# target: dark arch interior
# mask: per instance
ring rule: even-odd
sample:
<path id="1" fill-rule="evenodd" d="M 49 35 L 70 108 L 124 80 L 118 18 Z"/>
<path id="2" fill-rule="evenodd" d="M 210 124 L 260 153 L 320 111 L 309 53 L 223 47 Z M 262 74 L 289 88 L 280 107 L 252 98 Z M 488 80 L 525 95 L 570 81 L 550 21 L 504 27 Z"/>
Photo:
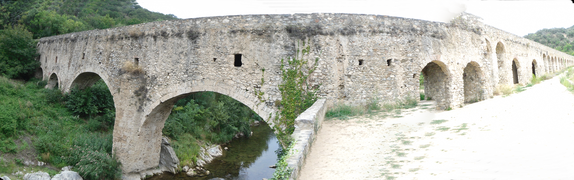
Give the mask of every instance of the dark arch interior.
<path id="1" fill-rule="evenodd" d="M 59 88 L 58 82 L 58 78 L 56 74 L 54 72 L 49 78 L 48 82 L 47 83 L 46 88 L 51 89 L 55 88 Z"/>
<path id="2" fill-rule="evenodd" d="M 102 78 L 97 74 L 92 72 L 84 72 L 77 76 L 72 83 L 71 88 L 79 88 L 80 90 L 84 89 L 93 85 Z"/>
<path id="3" fill-rule="evenodd" d="M 536 60 L 533 60 L 532 63 L 532 72 L 533 76 L 536 76 L 536 70 L 537 64 Z"/>
<path id="4" fill-rule="evenodd" d="M 498 42 L 496 48 L 497 60 L 498 64 L 499 82 L 499 83 L 503 84 L 506 82 L 507 82 L 505 77 L 504 74 L 505 69 L 504 68 L 504 56 L 505 50 L 503 44 L 500 42 Z"/>
<path id="5" fill-rule="evenodd" d="M 43 69 L 40 67 L 38 67 L 35 72 L 34 77 L 34 78 L 38 79 L 42 79 L 43 77 Z"/>
<path id="6" fill-rule="evenodd" d="M 513 82 L 514 84 L 518 84 L 519 83 L 518 74 L 518 68 L 516 62 L 518 60 L 514 59 L 512 62 L 512 66 Z"/>
<path id="7" fill-rule="evenodd" d="M 483 80 L 482 73 L 477 63 L 475 62 L 469 62 L 464 69 L 463 75 L 464 93 L 464 102 L 467 103 L 471 103 L 480 101 L 484 99 L 483 95 L 484 91 L 482 86 L 484 85 Z"/>
<path id="8" fill-rule="evenodd" d="M 424 81 L 424 95 L 427 100 L 436 100 L 437 104 L 437 108 L 442 109 L 446 109 L 447 87 L 448 76 L 440 65 L 435 62 L 430 62 L 422 69 L 422 73 Z"/>

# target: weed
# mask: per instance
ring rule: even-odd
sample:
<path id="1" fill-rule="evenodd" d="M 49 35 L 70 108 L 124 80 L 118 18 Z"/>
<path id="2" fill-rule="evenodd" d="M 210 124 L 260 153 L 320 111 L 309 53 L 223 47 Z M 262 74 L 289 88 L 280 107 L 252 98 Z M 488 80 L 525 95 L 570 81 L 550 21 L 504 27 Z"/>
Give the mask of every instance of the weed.
<path id="1" fill-rule="evenodd" d="M 131 61 L 125 61 L 122 67 L 122 70 L 126 72 L 133 73 L 131 74 L 137 75 L 143 73 L 143 68 Z"/>
<path id="2" fill-rule="evenodd" d="M 390 166 L 394 169 L 400 169 L 401 167 L 401 165 L 397 164 L 393 164 Z"/>
<path id="3" fill-rule="evenodd" d="M 397 152 L 397 156 L 401 157 L 405 157 L 406 155 L 406 153 L 402 152 Z"/>
<path id="4" fill-rule="evenodd" d="M 457 132 L 455 133 L 457 133 L 463 130 L 468 130 L 467 125 L 467 123 L 463 123 L 461 126 L 455 129 L 452 130 Z"/>
<path id="5" fill-rule="evenodd" d="M 429 132 L 425 133 L 425 136 L 431 136 L 435 135 L 435 132 Z"/>
<path id="6" fill-rule="evenodd" d="M 420 160 L 425 158 L 425 156 L 418 156 L 413 159 L 415 160 Z M 428 146 L 427 145 L 427 147 L 428 147 Z M 426 147 L 425 146 L 425 148 L 426 148 Z"/>
<path id="7" fill-rule="evenodd" d="M 334 118 L 345 119 L 350 116 L 355 116 L 364 114 L 364 112 L 360 107 L 356 107 L 348 105 L 342 104 L 340 104 L 331 109 L 326 112 L 325 117 L 330 118 Z"/>
<path id="8" fill-rule="evenodd" d="M 425 148 L 430 147 L 430 144 L 425 144 L 427 145 L 420 145 L 419 148 Z"/>
<path id="9" fill-rule="evenodd" d="M 433 124 L 441 124 L 449 120 L 434 120 L 433 121 L 432 120 L 430 124 L 432 125 Z"/>
<path id="10" fill-rule="evenodd" d="M 421 92 L 419 93 L 420 95 L 420 100 L 425 100 L 425 94 Z"/>
<path id="11" fill-rule="evenodd" d="M 415 172 L 419 170 L 421 168 L 413 168 L 409 169 L 409 172 Z"/>
<path id="12" fill-rule="evenodd" d="M 447 131 L 451 128 L 444 126 L 440 126 L 439 128 L 438 126 L 436 130 L 441 131 Z"/>
<path id="13" fill-rule="evenodd" d="M 411 145 L 412 143 L 412 141 L 408 141 L 404 140 L 402 142 L 403 145 Z"/>

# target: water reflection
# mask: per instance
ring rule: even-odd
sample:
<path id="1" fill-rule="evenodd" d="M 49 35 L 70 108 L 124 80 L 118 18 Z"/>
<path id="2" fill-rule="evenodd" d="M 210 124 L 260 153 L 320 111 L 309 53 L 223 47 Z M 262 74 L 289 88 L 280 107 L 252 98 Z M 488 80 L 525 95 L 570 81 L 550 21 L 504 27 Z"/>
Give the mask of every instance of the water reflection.
<path id="1" fill-rule="evenodd" d="M 158 176 L 150 178 L 150 180 L 161 180 L 174 179 L 197 180 L 221 179 L 244 180 L 260 180 L 264 178 L 271 178 L 275 169 L 269 168 L 269 166 L 277 164 L 277 156 L 275 151 L 280 151 L 281 147 L 275 135 L 271 129 L 267 124 L 262 123 L 260 126 L 252 127 L 253 135 L 249 138 L 243 138 L 235 139 L 225 147 L 229 149 L 224 151 L 223 156 L 217 158 L 207 165 L 204 168 L 210 171 L 210 175 L 202 177 L 189 177 L 183 173 L 179 173 L 175 175 L 168 173 Z"/>

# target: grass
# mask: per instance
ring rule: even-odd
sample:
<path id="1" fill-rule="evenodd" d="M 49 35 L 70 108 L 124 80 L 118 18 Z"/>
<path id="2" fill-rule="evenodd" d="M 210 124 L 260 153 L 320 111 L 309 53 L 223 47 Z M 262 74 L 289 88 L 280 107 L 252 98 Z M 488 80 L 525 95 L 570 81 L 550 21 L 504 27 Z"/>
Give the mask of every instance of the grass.
<path id="1" fill-rule="evenodd" d="M 425 158 L 425 156 L 418 156 L 413 159 L 415 160 L 420 160 Z"/>
<path id="2" fill-rule="evenodd" d="M 402 140 L 402 144 L 405 145 L 411 145 L 412 143 L 412 141 L 410 141 Z"/>
<path id="3" fill-rule="evenodd" d="M 436 134 L 435 132 L 429 132 L 425 133 L 425 136 L 432 136 Z"/>
<path id="4" fill-rule="evenodd" d="M 463 130 L 468 130 L 467 125 L 467 123 L 463 123 L 461 126 L 455 129 L 451 129 L 454 131 L 456 131 L 456 133 L 458 133 Z"/>
<path id="5" fill-rule="evenodd" d="M 560 78 L 560 83 L 564 85 L 567 89 L 573 93 L 574 93 L 574 67 L 570 67 L 565 74 L 565 75 Z"/>
<path id="6" fill-rule="evenodd" d="M 425 148 L 430 147 L 430 144 L 425 144 L 427 145 L 420 145 L 419 148 Z"/>
<path id="7" fill-rule="evenodd" d="M 325 115 L 326 119 L 340 119 L 344 120 L 354 116 L 358 116 L 366 114 L 373 114 L 379 112 L 384 112 L 391 113 L 394 111 L 393 117 L 403 117 L 398 115 L 402 113 L 401 109 L 407 109 L 416 107 L 418 105 L 418 101 L 408 96 L 407 98 L 393 102 L 385 103 L 381 103 L 377 100 L 370 101 L 367 105 L 361 106 L 354 106 L 343 104 L 339 104 L 332 108 L 327 111 Z"/>
<path id="8" fill-rule="evenodd" d="M 437 127 L 436 130 L 441 131 L 447 131 L 451 128 L 444 126 L 439 126 L 441 127 Z"/>

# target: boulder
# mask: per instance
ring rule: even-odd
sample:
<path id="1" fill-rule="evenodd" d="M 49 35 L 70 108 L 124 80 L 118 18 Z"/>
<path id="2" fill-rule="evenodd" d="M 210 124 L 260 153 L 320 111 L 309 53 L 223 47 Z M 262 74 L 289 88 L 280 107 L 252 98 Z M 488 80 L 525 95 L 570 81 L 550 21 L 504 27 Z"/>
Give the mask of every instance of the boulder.
<path id="1" fill-rule="evenodd" d="M 171 147 L 167 138 L 163 136 L 161 145 L 160 158 L 159 166 L 163 172 L 164 171 L 170 172 L 174 174 L 177 173 L 177 167 L 179 163 L 179 159 L 177 157 L 175 152 L 172 147 Z"/>
<path id="2" fill-rule="evenodd" d="M 26 180 L 49 180 L 51 179 L 48 173 L 40 171 L 33 173 L 29 173 L 25 174 L 23 179 Z"/>
<path id="3" fill-rule="evenodd" d="M 218 157 L 223 155 L 221 146 L 217 145 L 215 145 L 211 147 L 206 151 L 213 157 Z"/>
<path id="4" fill-rule="evenodd" d="M 77 172 L 71 171 L 63 171 L 56 175 L 51 179 L 54 180 L 83 180 L 83 179 Z"/>
<path id="5" fill-rule="evenodd" d="M 5 180 L 11 180 L 9 177 L 5 176 L 1 177 L 0 178 L 0 179 Z"/>

